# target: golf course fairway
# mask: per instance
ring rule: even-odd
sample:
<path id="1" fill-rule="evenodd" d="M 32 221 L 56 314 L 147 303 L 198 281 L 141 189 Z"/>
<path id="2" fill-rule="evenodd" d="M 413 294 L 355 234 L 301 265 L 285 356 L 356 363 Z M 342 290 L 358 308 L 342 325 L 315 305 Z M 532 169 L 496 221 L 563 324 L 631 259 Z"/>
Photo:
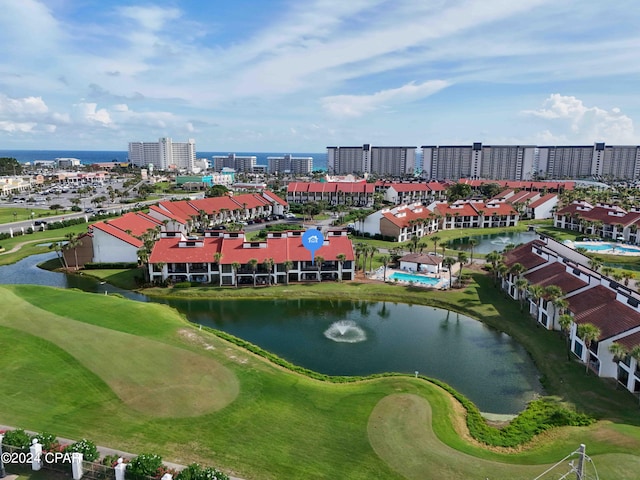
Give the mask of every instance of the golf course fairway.
<path id="1" fill-rule="evenodd" d="M 197 461 L 246 479 L 320 479 L 336 477 L 352 479 L 533 479 L 584 442 L 601 478 L 635 479 L 640 468 L 640 427 L 600 421 L 590 427 L 557 428 L 518 451 L 502 452 L 487 449 L 459 435 L 454 425 L 464 425 L 450 395 L 430 382 L 408 376 L 394 376 L 341 384 L 315 380 L 275 365 L 188 323 L 174 310 L 163 305 L 130 301 L 122 298 L 37 286 L 4 286 L 0 288 L 0 368 L 3 392 L 0 396 L 0 423 L 37 431 L 46 431 L 68 438 L 88 438 L 101 445 L 126 451 L 158 453 L 167 461 L 184 464 Z"/>

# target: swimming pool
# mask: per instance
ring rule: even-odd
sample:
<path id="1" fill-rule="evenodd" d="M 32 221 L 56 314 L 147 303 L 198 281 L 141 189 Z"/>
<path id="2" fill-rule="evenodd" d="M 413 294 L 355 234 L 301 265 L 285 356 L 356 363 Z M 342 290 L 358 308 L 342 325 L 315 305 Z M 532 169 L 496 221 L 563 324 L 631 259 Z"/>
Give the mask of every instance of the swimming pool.
<path id="1" fill-rule="evenodd" d="M 575 248 L 583 248 L 588 251 L 602 252 L 624 254 L 636 254 L 640 255 L 640 247 L 637 247 L 629 245 L 625 245 L 608 242 L 574 242 Z"/>
<path id="2" fill-rule="evenodd" d="M 434 286 L 441 282 L 441 279 L 420 275 L 398 272 L 394 272 L 388 277 L 392 280 L 404 281 L 409 282 L 419 283 L 427 285 Z"/>

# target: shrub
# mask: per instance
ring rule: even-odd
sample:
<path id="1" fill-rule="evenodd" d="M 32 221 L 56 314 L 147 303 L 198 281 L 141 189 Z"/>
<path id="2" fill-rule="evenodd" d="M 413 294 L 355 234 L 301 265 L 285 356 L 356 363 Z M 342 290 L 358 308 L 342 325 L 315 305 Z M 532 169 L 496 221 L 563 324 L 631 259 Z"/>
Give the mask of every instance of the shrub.
<path id="1" fill-rule="evenodd" d="M 187 281 L 182 281 L 184 282 L 178 282 L 174 284 L 174 288 L 187 288 L 191 287 L 191 282 Z"/>
<path id="2" fill-rule="evenodd" d="M 96 445 L 91 440 L 83 439 L 70 445 L 65 448 L 65 452 L 74 453 L 74 452 L 83 454 L 83 460 L 87 461 L 92 462 L 96 461 L 99 457 Z"/>
<path id="3" fill-rule="evenodd" d="M 3 444 L 23 449 L 29 448 L 31 444 L 31 437 L 22 429 L 18 429 L 7 431 L 4 435 Z"/>
<path id="4" fill-rule="evenodd" d="M 137 480 L 147 480 L 147 477 L 155 477 L 157 474 L 159 469 L 163 467 L 162 459 L 158 454 L 143 453 L 132 459 L 127 468 L 125 477 L 128 479 Z"/>
<path id="5" fill-rule="evenodd" d="M 181 471 L 175 478 L 175 480 L 229 480 L 229 477 L 225 474 L 214 468 L 210 467 L 202 467 L 198 464 L 194 463 Z"/>
<path id="6" fill-rule="evenodd" d="M 130 262 L 111 262 L 99 263 L 89 262 L 84 264 L 84 270 L 99 269 L 130 269 L 137 268 L 139 264 Z"/>
<path id="7" fill-rule="evenodd" d="M 37 439 L 42 446 L 43 450 L 50 451 L 57 450 L 59 446 L 59 442 L 57 441 L 56 436 L 50 433 L 46 432 L 42 432 L 34 436 L 33 438 Z"/>

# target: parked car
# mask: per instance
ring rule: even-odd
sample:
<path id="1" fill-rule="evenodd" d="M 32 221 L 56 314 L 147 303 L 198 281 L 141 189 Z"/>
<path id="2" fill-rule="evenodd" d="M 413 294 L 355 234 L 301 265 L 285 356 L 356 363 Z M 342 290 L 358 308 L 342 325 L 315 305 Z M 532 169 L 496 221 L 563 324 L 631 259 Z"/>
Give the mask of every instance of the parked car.
<path id="1" fill-rule="evenodd" d="M 212 227 L 212 230 L 218 230 L 216 231 L 226 230 L 226 226 L 222 225 L 217 225 Z"/>
<path id="2" fill-rule="evenodd" d="M 92 208 L 86 208 L 85 211 L 85 213 L 94 213 L 94 209 Z"/>
<path id="3" fill-rule="evenodd" d="M 291 213 L 287 213 L 283 216 L 288 219 L 293 219 L 297 218 L 295 214 Z"/>
<path id="4" fill-rule="evenodd" d="M 47 225 L 47 221 L 41 220 L 36 220 L 34 223 L 35 226 Z"/>

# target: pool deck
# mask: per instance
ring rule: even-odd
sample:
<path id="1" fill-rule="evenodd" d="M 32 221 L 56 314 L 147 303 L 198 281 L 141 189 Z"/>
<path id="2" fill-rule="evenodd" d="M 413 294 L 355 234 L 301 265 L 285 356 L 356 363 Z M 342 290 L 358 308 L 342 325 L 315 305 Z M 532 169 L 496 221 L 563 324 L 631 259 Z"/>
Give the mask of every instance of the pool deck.
<path id="1" fill-rule="evenodd" d="M 567 239 L 564 244 L 574 249 L 581 247 L 585 248 L 590 252 L 609 255 L 632 256 L 640 256 L 640 246 L 622 243 L 617 243 L 609 241 L 594 241 L 590 242 L 580 241 L 574 242 Z M 589 245 L 598 246 L 608 246 L 611 248 L 592 250 L 588 248 Z M 637 251 L 625 251 L 616 247 L 621 247 L 637 249 Z"/>
<path id="2" fill-rule="evenodd" d="M 400 285 L 411 285 L 419 287 L 438 289 L 448 288 L 450 283 L 449 278 L 449 272 L 442 272 L 438 274 L 420 274 L 413 272 L 409 272 L 398 269 L 387 268 L 386 273 L 386 279 L 387 283 L 396 283 Z M 413 282 L 402 280 L 395 281 L 389 277 L 394 273 L 409 274 L 439 280 L 436 284 L 424 284 L 417 281 Z M 373 280 L 383 281 L 384 273 L 384 267 L 380 267 L 369 274 L 369 278 Z"/>

